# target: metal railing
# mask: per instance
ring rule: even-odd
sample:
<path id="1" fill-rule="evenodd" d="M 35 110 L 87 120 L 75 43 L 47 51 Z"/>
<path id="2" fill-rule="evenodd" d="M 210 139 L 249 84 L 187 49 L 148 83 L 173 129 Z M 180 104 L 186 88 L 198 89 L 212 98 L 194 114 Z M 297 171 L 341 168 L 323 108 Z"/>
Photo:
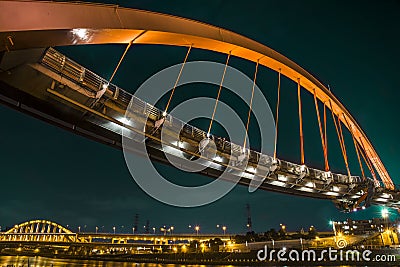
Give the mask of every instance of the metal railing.
<path id="1" fill-rule="evenodd" d="M 96 94 L 101 90 L 106 89 L 106 92 L 100 97 L 105 97 L 115 101 L 123 106 L 126 109 L 130 103 L 130 110 L 149 117 L 154 120 L 161 118 L 162 111 L 127 92 L 113 84 L 111 84 L 105 79 L 78 64 L 52 48 L 46 49 L 46 51 L 40 63 L 67 79 Z M 316 169 L 310 168 L 282 160 L 279 160 L 280 168 L 285 170 L 286 173 L 296 176 L 301 176 L 303 171 L 298 170 L 306 168 L 307 173 L 305 178 L 324 184 L 330 185 L 360 185 L 366 182 L 358 176 L 350 176 L 341 174 L 331 173 L 327 176 L 327 172 Z M 206 137 L 206 132 L 169 115 L 166 116 L 166 123 L 171 127 L 178 128 L 186 134 L 191 136 L 195 140 L 199 141 Z M 212 136 L 219 150 L 230 156 L 235 155 L 241 155 L 243 147 L 217 136 Z M 253 150 L 248 150 L 249 161 L 256 166 L 259 164 L 262 165 L 261 158 L 267 159 L 266 161 L 272 162 L 272 157 Z M 315 189 L 322 191 L 333 191 L 332 186 L 327 186 Z M 299 184 L 295 183 L 295 185 L 304 186 L 304 184 Z M 345 193 L 343 192 L 335 191 L 339 193 Z M 263 166 L 268 168 L 270 166 Z"/>

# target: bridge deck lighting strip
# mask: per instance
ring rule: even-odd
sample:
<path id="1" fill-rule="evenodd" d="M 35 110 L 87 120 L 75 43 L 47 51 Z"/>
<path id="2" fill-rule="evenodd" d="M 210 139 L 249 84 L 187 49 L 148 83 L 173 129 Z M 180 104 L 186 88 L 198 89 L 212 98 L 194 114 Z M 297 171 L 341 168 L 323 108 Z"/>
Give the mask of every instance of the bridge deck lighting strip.
<path id="1" fill-rule="evenodd" d="M 62 95 L 55 92 L 49 90 L 49 92 L 55 94 L 60 97 L 67 101 L 71 101 L 73 104 L 78 105 L 83 108 L 86 109 L 96 115 L 103 117 L 108 120 L 113 121 L 113 118 L 109 117 L 108 116 L 101 113 L 95 111 L 87 107 L 80 104 L 75 101 L 65 97 Z M 201 158 L 208 159 L 196 153 L 180 148 L 177 146 L 172 145 L 168 143 L 163 142 L 163 143 L 172 147 L 174 147 L 192 155 L 200 156 Z M 137 133 L 140 133 L 153 139 L 158 142 L 162 142 L 163 141 L 155 137 L 139 131 L 138 130 L 134 128 L 130 130 L 133 130 L 137 131 Z M 226 166 L 224 167 L 229 167 L 236 170 L 241 170 L 223 163 L 222 163 L 217 162 L 221 165 Z M 121 126 L 126 127 L 130 129 L 130 127 L 121 123 L 121 125 Z M 298 185 L 299 184 L 293 183 L 288 181 L 288 184 Z M 263 178 L 266 178 L 271 179 L 271 178 L 266 176 Z M 286 184 L 282 184 L 282 186 L 286 186 Z M 118 121 L 114 122 L 120 124 Z"/>
<path id="2" fill-rule="evenodd" d="M 48 92 L 57 96 L 64 100 L 69 102 L 95 115 L 99 116 L 119 125 L 135 132 L 143 135 L 154 140 L 155 141 L 175 148 L 191 155 L 199 157 L 203 159 L 209 160 L 222 166 L 238 171 L 242 171 L 247 174 L 254 175 L 247 170 L 243 170 L 225 163 L 216 161 L 215 160 L 211 160 L 201 155 L 191 151 L 169 143 L 167 143 L 156 137 L 147 133 L 139 131 L 138 129 L 133 128 L 128 125 L 124 124 L 113 118 L 101 113 L 71 99 L 61 94 L 56 91 L 49 89 L 47 89 Z M 294 182 L 288 181 L 278 186 L 285 187 L 288 185 L 301 186 L 301 185 Z M 266 178 L 269 180 L 274 179 L 266 175 L 262 175 L 262 178 Z M 348 193 L 343 192 L 339 193 L 346 195 Z M 328 192 L 331 190 L 323 190 Z"/>

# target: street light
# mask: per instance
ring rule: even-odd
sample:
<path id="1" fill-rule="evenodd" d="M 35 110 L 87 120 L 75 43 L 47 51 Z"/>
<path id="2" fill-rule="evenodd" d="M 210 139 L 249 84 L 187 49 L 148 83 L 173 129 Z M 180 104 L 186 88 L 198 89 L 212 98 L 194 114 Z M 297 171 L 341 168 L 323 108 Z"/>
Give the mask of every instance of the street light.
<path id="1" fill-rule="evenodd" d="M 165 227 L 161 227 L 160 230 L 162 232 L 164 232 L 164 237 L 166 234 L 166 228 Z"/>
<path id="2" fill-rule="evenodd" d="M 388 226 L 388 222 L 389 212 L 387 208 L 383 208 L 381 211 L 382 218 L 383 218 L 386 225 L 386 229 L 387 231 L 389 227 Z"/>
<path id="3" fill-rule="evenodd" d="M 81 227 L 82 226 L 78 226 L 78 233 L 80 233 Z"/>
<path id="4" fill-rule="evenodd" d="M 200 228 L 197 224 L 195 227 L 195 228 L 197 235 L 198 235 Z"/>
<path id="5" fill-rule="evenodd" d="M 171 231 L 171 235 L 173 235 L 174 226 L 172 226 L 170 227 Z"/>
<path id="6" fill-rule="evenodd" d="M 329 225 L 331 225 L 333 229 L 334 234 L 336 237 L 336 232 L 335 221 L 330 220 L 329 223 Z"/>
<path id="7" fill-rule="evenodd" d="M 132 232 L 134 236 L 135 231 L 135 227 L 132 227 Z"/>
<path id="8" fill-rule="evenodd" d="M 225 226 L 223 226 L 222 229 L 224 233 L 225 236 L 226 232 L 227 227 Z"/>
<path id="9" fill-rule="evenodd" d="M 96 235 L 98 232 L 98 227 L 96 225 L 95 230 L 96 228 Z"/>
<path id="10" fill-rule="evenodd" d="M 153 229 L 153 234 L 155 235 L 156 228 L 155 227 L 151 228 Z"/>
<path id="11" fill-rule="evenodd" d="M 113 226 L 114 235 L 116 232 L 116 228 L 117 227 Z"/>

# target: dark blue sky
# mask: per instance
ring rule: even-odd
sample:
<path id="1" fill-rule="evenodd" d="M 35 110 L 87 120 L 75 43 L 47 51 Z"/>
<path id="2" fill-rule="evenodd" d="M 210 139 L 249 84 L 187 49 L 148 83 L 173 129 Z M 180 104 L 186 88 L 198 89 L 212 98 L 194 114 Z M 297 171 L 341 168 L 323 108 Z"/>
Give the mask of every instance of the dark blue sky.
<path id="1" fill-rule="evenodd" d="M 31 219 L 39 218 L 50 219 L 74 227 L 87 225 L 88 231 L 102 225 L 110 232 L 113 225 L 131 229 L 136 212 L 140 216 L 139 221 L 142 226 L 148 218 L 151 226 L 174 225 L 177 232 L 189 231 L 188 224 L 199 224 L 203 232 L 216 232 L 216 224 L 226 224 L 229 232 L 244 232 L 246 221 L 245 203 L 251 204 L 254 230 L 265 231 L 282 223 L 287 224 L 290 231 L 315 225 L 320 229 L 328 228 L 329 219 L 364 218 L 379 216 L 379 208 L 374 207 L 356 214 L 342 214 L 330 202 L 260 191 L 250 194 L 245 187 L 237 187 L 221 200 L 203 207 L 187 209 L 171 207 L 160 203 L 145 194 L 132 180 L 125 165 L 122 152 L 86 139 L 1 106 L 2 126 L 0 137 L 2 176 L 0 200 L 0 226 L 5 226 Z M 374 145 L 395 183 L 400 183 L 398 163 L 399 142 L 398 105 L 400 82 L 398 78 L 398 70 L 400 39 L 399 35 L 400 19 L 398 15 L 400 1 L 328 1 L 176 1 L 172 2 L 158 1 L 102 1 L 129 7 L 161 12 L 198 20 L 234 31 L 256 40 L 280 52 L 317 76 L 324 84 L 329 84 L 332 90 L 358 121 Z M 132 47 L 114 81 L 120 87 L 132 91 L 151 75 L 165 67 L 181 62 L 186 51 L 182 48 L 154 47 Z M 76 61 L 88 67 L 104 77 L 109 77 L 123 50 L 124 46 L 108 45 L 109 46 L 59 48 Z M 298 162 L 298 137 L 290 129 L 296 127 L 296 85 L 284 80 L 282 89 L 284 93 L 282 108 L 283 121 L 279 147 L 280 157 Z M 305 136 L 306 159 L 313 166 L 322 167 L 322 157 L 315 117 L 312 104 L 312 98 L 305 96 Z M 262 69 L 258 81 L 274 109 L 276 100 L 276 75 L 266 69 Z M 255 65 L 233 58 L 232 65 L 240 69 L 251 77 Z M 224 56 L 199 52 L 193 54 L 189 60 L 204 59 L 224 62 Z M 343 163 L 338 146 L 332 148 L 332 161 L 338 164 L 337 171 L 343 171 Z M 207 183 L 209 178 L 195 175 L 189 177 L 199 183 Z M 351 164 L 355 172 L 359 173 L 353 152 Z M 166 172 L 174 175 L 174 170 L 165 166 L 158 166 Z"/>

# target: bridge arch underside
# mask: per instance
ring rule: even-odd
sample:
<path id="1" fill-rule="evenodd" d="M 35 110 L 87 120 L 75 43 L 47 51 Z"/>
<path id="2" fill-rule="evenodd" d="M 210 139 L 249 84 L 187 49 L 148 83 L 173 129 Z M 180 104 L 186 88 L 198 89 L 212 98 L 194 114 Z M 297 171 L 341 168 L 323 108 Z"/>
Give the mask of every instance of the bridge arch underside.
<path id="1" fill-rule="evenodd" d="M 0 47 L 0 51 L 67 45 L 123 43 L 168 45 L 177 46 L 188 46 L 233 55 L 254 62 L 259 61 L 259 64 L 278 72 L 292 80 L 300 83 L 301 87 L 316 95 L 321 102 L 330 102 L 331 106 L 327 105 L 348 129 L 352 131 L 357 141 L 365 149 L 365 153 L 374 166 L 386 188 L 394 189 L 393 183 L 381 160 L 365 134 L 352 116 L 340 102 L 324 85 L 308 72 L 292 61 L 273 50 L 255 41 L 235 33 L 213 26 L 199 22 L 168 15 L 139 10 L 122 8 L 117 6 L 78 3 L 46 2 L 0 1 L 0 7 L 2 14 L 0 21 L 0 39 L 3 43 Z"/>

